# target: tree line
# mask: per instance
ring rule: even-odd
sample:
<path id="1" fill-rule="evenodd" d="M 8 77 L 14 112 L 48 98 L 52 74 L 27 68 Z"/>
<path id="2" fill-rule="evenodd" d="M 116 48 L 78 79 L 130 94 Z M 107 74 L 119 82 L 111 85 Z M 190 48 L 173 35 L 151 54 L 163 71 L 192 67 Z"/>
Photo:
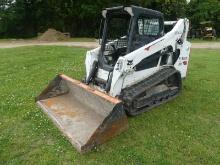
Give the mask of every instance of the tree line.
<path id="1" fill-rule="evenodd" d="M 198 28 L 201 21 L 212 21 L 215 28 L 220 34 L 220 0 L 192 0 L 187 6 L 186 0 L 0 0 L 0 37 L 3 38 L 9 37 L 18 38 L 36 37 L 39 32 L 43 32 L 49 28 L 54 28 L 57 30 L 70 33 L 72 37 L 97 37 L 98 33 L 101 16 L 101 11 L 103 8 L 121 5 L 135 5 L 153 9 L 163 12 L 166 20 L 176 20 L 176 18 L 185 17 L 189 18 L 193 27 Z"/>

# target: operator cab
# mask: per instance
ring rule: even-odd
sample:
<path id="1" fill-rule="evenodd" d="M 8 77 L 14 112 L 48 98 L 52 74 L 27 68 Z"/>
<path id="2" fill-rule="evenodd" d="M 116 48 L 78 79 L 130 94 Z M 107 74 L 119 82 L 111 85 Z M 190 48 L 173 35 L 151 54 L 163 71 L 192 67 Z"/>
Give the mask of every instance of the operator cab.
<path id="1" fill-rule="evenodd" d="M 163 36 L 164 32 L 164 23 L 163 14 L 157 11 L 140 7 L 134 6 L 127 7 L 119 6 L 120 7 L 107 8 L 102 11 L 103 20 L 101 25 L 102 37 L 101 47 L 99 59 L 99 66 L 103 69 L 111 72 L 113 69 L 119 57 L 127 54 Z"/>

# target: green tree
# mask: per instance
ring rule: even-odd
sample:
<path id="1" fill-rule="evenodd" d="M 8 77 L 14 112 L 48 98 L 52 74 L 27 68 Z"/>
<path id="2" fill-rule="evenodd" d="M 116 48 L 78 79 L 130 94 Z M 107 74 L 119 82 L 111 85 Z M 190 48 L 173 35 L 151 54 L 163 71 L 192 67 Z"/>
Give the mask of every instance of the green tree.
<path id="1" fill-rule="evenodd" d="M 137 5 L 161 11 L 164 15 L 166 20 L 175 20 L 179 18 L 187 16 L 195 26 L 198 26 L 200 21 L 213 21 L 218 31 L 220 31 L 220 0 L 192 0 L 188 6 L 185 0 L 92 0 L 86 0 L 82 1 L 78 0 L 0 0 L 0 37 L 31 37 L 36 36 L 38 32 L 43 32 L 49 28 L 53 28 L 65 32 L 70 32 L 72 36 L 90 36 L 92 37 L 97 36 L 101 17 L 101 11 L 103 8 L 121 5 Z"/>
<path id="2" fill-rule="evenodd" d="M 214 25 L 214 26 L 220 34 L 220 1 L 218 0 L 192 0 L 189 7 L 187 9 L 188 12 L 187 15 L 190 19 L 193 24 L 194 27 L 198 27 L 200 23 L 200 22 L 205 21 L 212 21 Z"/>

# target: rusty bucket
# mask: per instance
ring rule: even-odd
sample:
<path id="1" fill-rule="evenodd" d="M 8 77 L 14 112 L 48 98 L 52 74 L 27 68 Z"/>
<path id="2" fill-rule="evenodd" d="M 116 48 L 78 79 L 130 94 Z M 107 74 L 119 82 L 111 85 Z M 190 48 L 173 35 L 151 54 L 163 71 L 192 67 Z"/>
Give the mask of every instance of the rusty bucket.
<path id="1" fill-rule="evenodd" d="M 107 140 L 127 129 L 128 127 L 127 117 L 123 109 L 123 106 L 121 101 L 108 95 L 96 90 L 85 84 L 77 80 L 72 79 L 64 75 L 58 75 L 48 86 L 36 99 L 37 103 L 43 110 L 52 120 L 60 130 L 69 140 L 75 147 L 79 152 L 84 153 L 89 151 L 97 145 L 104 143 Z"/>

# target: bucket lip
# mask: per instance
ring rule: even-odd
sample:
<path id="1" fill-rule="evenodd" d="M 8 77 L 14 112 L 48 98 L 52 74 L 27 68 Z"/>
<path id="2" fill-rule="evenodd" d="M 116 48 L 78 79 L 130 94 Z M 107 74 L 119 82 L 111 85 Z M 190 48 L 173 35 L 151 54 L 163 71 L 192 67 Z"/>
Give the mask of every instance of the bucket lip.
<path id="1" fill-rule="evenodd" d="M 70 77 L 64 74 L 59 74 L 58 76 L 67 81 L 71 81 L 70 82 L 75 84 L 79 86 L 88 92 L 89 92 L 98 96 L 106 100 L 111 103 L 116 104 L 122 103 L 122 101 L 116 98 L 106 94 L 102 92 L 92 88 L 88 85 L 85 84 L 78 80 L 73 79 Z"/>

